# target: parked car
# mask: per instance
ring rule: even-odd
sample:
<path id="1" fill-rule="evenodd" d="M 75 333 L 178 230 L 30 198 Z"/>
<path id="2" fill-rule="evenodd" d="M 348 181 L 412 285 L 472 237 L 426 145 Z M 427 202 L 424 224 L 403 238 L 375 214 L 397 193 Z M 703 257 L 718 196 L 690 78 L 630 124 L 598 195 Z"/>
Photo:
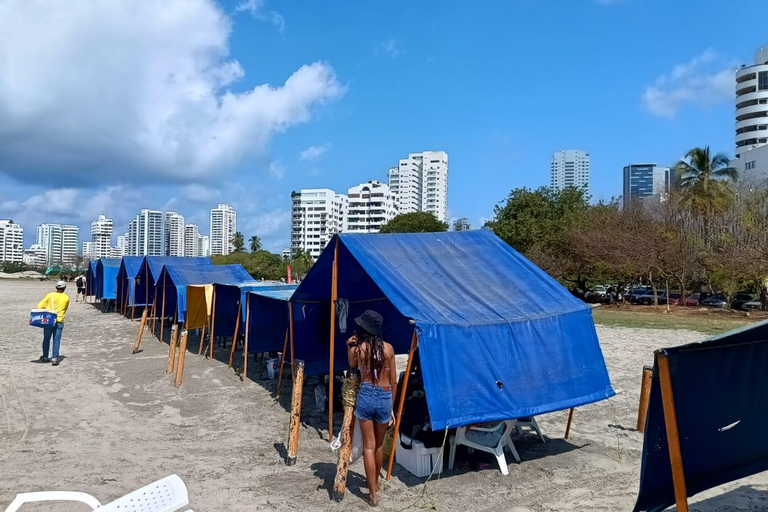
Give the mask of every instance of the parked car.
<path id="1" fill-rule="evenodd" d="M 683 303 L 682 294 L 678 292 L 670 292 L 666 302 L 670 305 L 683 305 Z"/>
<path id="2" fill-rule="evenodd" d="M 648 290 L 640 295 L 633 295 L 631 303 L 639 305 L 654 305 L 654 297 L 653 290 Z M 658 304 L 661 305 L 666 304 L 666 293 L 663 291 L 658 291 L 657 296 Z"/>
<path id="3" fill-rule="evenodd" d="M 701 300 L 700 305 L 708 307 L 721 308 L 725 308 L 727 305 L 727 299 L 725 295 L 721 293 L 719 293 L 705 299 Z"/>
<path id="4" fill-rule="evenodd" d="M 745 310 L 744 305 L 752 301 L 753 299 L 752 295 L 745 293 L 741 292 L 736 294 L 732 300 L 730 305 L 730 309 L 739 310 Z"/>
<path id="5" fill-rule="evenodd" d="M 685 299 L 684 305 L 688 307 L 694 307 L 699 306 L 700 300 L 700 293 L 694 293 L 690 295 Z"/>
<path id="6" fill-rule="evenodd" d="M 742 309 L 745 311 L 751 311 L 760 310 L 762 306 L 762 303 L 759 297 L 755 299 L 744 304 L 743 303 Z"/>
<path id="7" fill-rule="evenodd" d="M 598 285 L 593 288 L 592 292 L 597 295 L 601 297 L 603 297 L 606 295 L 607 291 L 605 287 L 601 285 Z"/>

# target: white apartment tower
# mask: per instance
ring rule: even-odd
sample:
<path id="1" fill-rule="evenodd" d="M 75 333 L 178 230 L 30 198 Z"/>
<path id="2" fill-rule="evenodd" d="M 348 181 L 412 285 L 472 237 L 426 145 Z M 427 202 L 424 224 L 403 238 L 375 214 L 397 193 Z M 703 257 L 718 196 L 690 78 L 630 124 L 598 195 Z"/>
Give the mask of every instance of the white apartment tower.
<path id="1" fill-rule="evenodd" d="M 95 257 L 93 247 L 93 243 L 89 241 L 82 241 L 82 257 L 86 259 L 94 259 Z"/>
<path id="2" fill-rule="evenodd" d="M 129 255 L 128 248 L 129 245 L 128 240 L 128 236 L 129 235 L 126 234 L 117 236 L 117 248 L 121 253 L 121 255 Z"/>
<path id="3" fill-rule="evenodd" d="M 111 243 L 113 231 L 113 220 L 108 218 L 104 214 L 100 214 L 97 219 L 91 223 L 91 239 L 92 245 L 91 250 L 92 252 L 91 257 L 98 258 L 104 258 L 111 257 L 112 251 Z"/>
<path id="4" fill-rule="evenodd" d="M 134 256 L 160 256 L 164 255 L 164 242 L 163 229 L 164 225 L 163 212 L 156 210 L 142 209 L 139 215 L 129 223 L 126 243 L 128 250 L 126 254 Z"/>
<path id="5" fill-rule="evenodd" d="M 448 154 L 443 151 L 426 151 L 421 153 L 410 153 L 406 159 L 400 160 L 398 167 L 394 167 L 389 170 L 389 187 L 394 197 L 398 213 L 409 213 L 423 211 L 434 214 L 442 223 L 447 221 L 448 160 Z"/>
<path id="6" fill-rule="evenodd" d="M 45 252 L 46 264 L 50 266 L 55 265 L 72 266 L 76 263 L 78 255 L 79 227 L 74 225 L 48 224 L 42 224 L 37 227 L 36 236 L 36 244 L 41 246 Z"/>
<path id="7" fill-rule="evenodd" d="M 354 233 L 378 233 L 381 227 L 397 215 L 393 196 L 388 185 L 381 183 L 377 180 L 371 180 L 367 182 L 348 189 L 348 206 L 346 218 L 346 231 Z"/>
<path id="8" fill-rule="evenodd" d="M 183 256 L 188 257 L 195 257 L 200 256 L 200 244 L 199 240 L 200 236 L 199 231 L 199 227 L 195 224 L 187 224 L 184 228 L 184 252 Z"/>
<path id="9" fill-rule="evenodd" d="M 20 225 L 15 223 L 10 219 L 2 219 L 0 222 L 0 261 L 5 262 L 22 263 L 24 260 L 23 235 L 23 229 Z"/>
<path id="10" fill-rule="evenodd" d="M 227 255 L 235 251 L 233 242 L 234 236 L 237 230 L 236 219 L 236 211 L 230 206 L 226 204 L 220 204 L 215 208 L 210 210 L 210 255 Z"/>
<path id="11" fill-rule="evenodd" d="M 184 256 L 185 250 L 185 230 L 184 217 L 176 212 L 166 212 L 164 225 L 165 231 L 165 255 L 170 256 Z"/>
<path id="12" fill-rule="evenodd" d="M 740 159 L 742 154 L 759 147 L 768 144 L 768 46 L 764 46 L 755 53 L 755 65 L 741 67 L 736 73 L 736 157 Z"/>
<path id="13" fill-rule="evenodd" d="M 208 235 L 198 235 L 198 255 L 202 257 L 207 257 L 211 256 L 211 251 L 210 240 Z"/>
<path id="14" fill-rule="evenodd" d="M 78 245 L 80 242 L 80 228 L 69 224 L 62 224 L 61 229 L 61 264 L 67 267 L 74 267 L 77 263 L 78 249 Z"/>
<path id="15" fill-rule="evenodd" d="M 582 188 L 588 192 L 590 172 L 590 157 L 587 152 L 579 150 L 564 150 L 555 152 L 552 157 L 550 170 L 551 174 L 551 179 L 550 184 L 551 188 L 558 190 L 568 187 Z"/>
<path id="16" fill-rule="evenodd" d="M 334 235 L 346 230 L 346 215 L 348 204 L 348 199 L 346 195 L 337 193 L 329 189 L 303 189 L 299 192 L 292 192 L 291 250 L 301 249 L 307 252 L 316 259 Z"/>
<path id="17" fill-rule="evenodd" d="M 40 246 L 36 244 L 32 244 L 28 249 L 24 250 L 23 255 L 23 262 L 28 265 L 38 267 L 43 267 L 46 265 L 45 258 L 45 250 Z M 0 225 L 1 223 L 4 221 L 0 221 Z"/>

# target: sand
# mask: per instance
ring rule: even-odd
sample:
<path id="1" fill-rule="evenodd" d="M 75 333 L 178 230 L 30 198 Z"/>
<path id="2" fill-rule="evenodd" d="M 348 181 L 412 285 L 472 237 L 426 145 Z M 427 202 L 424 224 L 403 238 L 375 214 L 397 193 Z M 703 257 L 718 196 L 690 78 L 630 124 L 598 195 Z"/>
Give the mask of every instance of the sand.
<path id="1" fill-rule="evenodd" d="M 249 363 L 249 379 L 244 382 L 224 363 L 229 351 L 217 348 L 214 360 L 198 358 L 196 338 L 190 340 L 184 384 L 177 390 L 166 372 L 168 346 L 146 334 L 141 354 L 131 355 L 139 324 L 72 300 L 63 335 L 62 352 L 66 358 L 59 367 L 31 362 L 40 356 L 41 331 L 27 326 L 28 312 L 51 287 L 50 283 L 0 280 L 0 508 L 7 506 L 17 492 L 48 490 L 75 490 L 88 492 L 105 503 L 154 480 L 176 472 L 188 486 L 192 508 L 198 512 L 268 510 L 366 510 L 364 473 L 361 460 L 352 466 L 346 498 L 339 505 L 328 498 L 336 461 L 324 438 L 326 416 L 314 410 L 314 379 L 307 380 L 298 464 L 287 468 L 283 462 L 288 424 L 288 392 L 280 404 L 272 398 L 276 382 L 260 379 L 265 366 Z M 438 510 L 591 511 L 619 511 L 632 509 L 638 488 L 642 437 L 635 428 L 642 366 L 652 363 L 653 349 L 701 339 L 705 336 L 695 332 L 597 327 L 613 385 L 619 394 L 613 399 L 577 409 L 569 441 L 562 440 L 567 415 L 566 411 L 537 418 L 548 441 L 545 445 L 532 435 L 514 439 L 523 462 L 511 464 L 506 478 L 492 464 L 486 469 L 445 471 L 440 479 L 429 482 L 422 498 L 424 479 L 416 478 L 398 466 L 391 482 L 382 484 L 382 510 L 424 509 L 433 506 Z M 716 488 L 692 500 L 692 511 L 765 510 L 768 490 L 768 475 L 762 474 Z M 78 504 L 30 506 L 22 510 L 88 510 Z"/>

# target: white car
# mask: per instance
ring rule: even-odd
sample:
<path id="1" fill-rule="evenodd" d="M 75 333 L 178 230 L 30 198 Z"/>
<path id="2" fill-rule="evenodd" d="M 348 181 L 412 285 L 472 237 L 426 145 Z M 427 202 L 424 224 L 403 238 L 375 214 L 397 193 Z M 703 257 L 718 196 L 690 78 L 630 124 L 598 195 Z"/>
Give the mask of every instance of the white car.
<path id="1" fill-rule="evenodd" d="M 597 296 L 603 297 L 606 295 L 607 291 L 605 287 L 601 285 L 597 285 L 593 289 L 594 294 L 599 295 Z"/>
<path id="2" fill-rule="evenodd" d="M 747 311 L 754 310 L 760 310 L 762 306 L 762 302 L 758 297 L 757 299 L 747 302 L 742 305 L 742 309 Z"/>

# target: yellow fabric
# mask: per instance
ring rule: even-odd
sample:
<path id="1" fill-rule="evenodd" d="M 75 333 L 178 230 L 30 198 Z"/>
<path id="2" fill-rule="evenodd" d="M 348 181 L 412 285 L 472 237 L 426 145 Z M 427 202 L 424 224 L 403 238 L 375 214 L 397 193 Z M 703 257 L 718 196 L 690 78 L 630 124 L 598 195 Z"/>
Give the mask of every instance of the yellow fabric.
<path id="1" fill-rule="evenodd" d="M 212 307 L 213 285 L 210 284 L 206 285 L 193 285 L 187 286 L 187 312 L 186 329 L 197 329 L 206 326 L 207 319 L 211 314 Z"/>
<path id="2" fill-rule="evenodd" d="M 54 292 L 50 292 L 38 305 L 38 309 L 47 309 L 51 308 L 51 300 L 53 300 L 53 311 L 55 311 L 57 315 L 57 322 L 64 323 L 66 312 L 68 308 L 70 300 L 68 295 L 66 293 Z"/>

